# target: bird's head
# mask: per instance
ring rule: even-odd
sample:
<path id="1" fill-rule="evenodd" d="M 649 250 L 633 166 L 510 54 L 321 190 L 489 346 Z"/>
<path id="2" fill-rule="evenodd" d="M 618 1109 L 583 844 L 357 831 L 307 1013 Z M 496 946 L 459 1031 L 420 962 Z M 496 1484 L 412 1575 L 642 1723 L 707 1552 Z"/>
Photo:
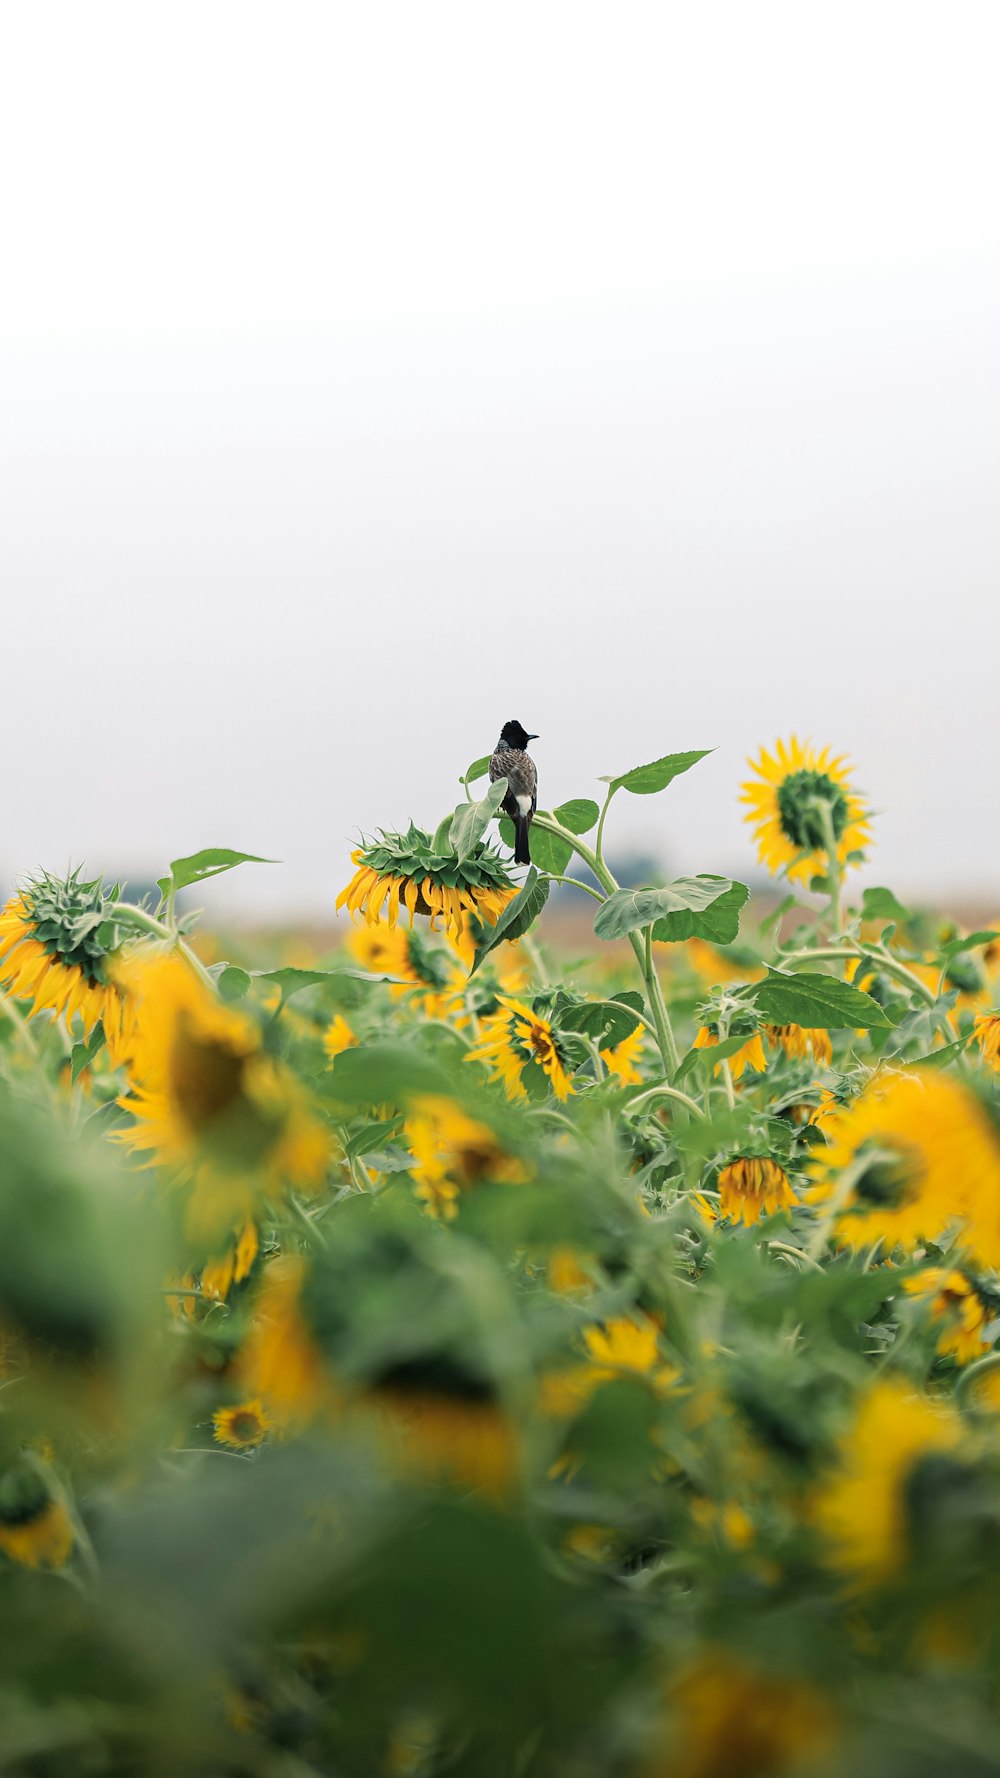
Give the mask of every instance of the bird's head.
<path id="1" fill-rule="evenodd" d="M 500 744 L 509 748 L 522 750 L 526 747 L 528 742 L 539 737 L 526 731 L 519 721 L 513 720 L 505 723 L 500 733 Z"/>

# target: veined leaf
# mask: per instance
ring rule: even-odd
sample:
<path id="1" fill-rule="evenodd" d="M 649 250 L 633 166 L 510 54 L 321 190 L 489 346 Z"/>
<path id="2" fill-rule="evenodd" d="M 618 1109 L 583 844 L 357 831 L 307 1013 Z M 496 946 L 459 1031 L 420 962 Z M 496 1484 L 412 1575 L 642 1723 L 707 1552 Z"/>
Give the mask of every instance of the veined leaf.
<path id="1" fill-rule="evenodd" d="M 564 874 L 572 855 L 572 846 L 570 841 L 564 839 L 560 836 L 549 833 L 533 823 L 529 835 L 529 843 L 532 862 L 542 871 L 558 876 Z"/>
<path id="2" fill-rule="evenodd" d="M 230 870 L 245 862 L 278 862 L 274 860 L 223 848 L 207 848 L 193 855 L 172 861 L 169 875 L 158 880 L 158 886 L 163 896 Z"/>
<path id="3" fill-rule="evenodd" d="M 507 792 L 507 779 L 500 779 L 493 783 L 481 801 L 459 805 L 452 817 L 450 827 L 450 843 L 459 860 L 463 861 L 471 856 L 489 824 L 495 817 Z"/>
<path id="4" fill-rule="evenodd" d="M 734 886 L 728 879 L 717 877 L 693 877 L 679 879 L 661 889 L 619 889 L 609 896 L 599 909 L 595 919 L 595 933 L 600 938 L 609 940 L 621 937 L 680 912 L 701 912 L 730 892 Z"/>
<path id="5" fill-rule="evenodd" d="M 470 979 L 485 958 L 501 942 L 517 939 L 527 932 L 540 913 L 548 898 L 549 886 L 547 879 L 541 877 L 533 864 L 529 870 L 522 889 L 507 906 L 496 925 L 487 930 L 485 939 L 477 953 L 470 972 Z"/>
<path id="6" fill-rule="evenodd" d="M 561 1011 L 557 1019 L 560 1030 L 586 1035 L 598 1042 L 600 1048 L 612 1048 L 631 1035 L 639 1021 L 629 1007 L 615 1000 L 580 1002 Z"/>
<path id="7" fill-rule="evenodd" d="M 653 794 L 667 787 L 673 779 L 689 770 L 715 749 L 708 749 L 670 754 L 649 764 L 638 767 L 617 777 L 604 778 L 600 781 L 609 783 L 614 791 L 623 788 L 634 794 Z"/>
<path id="8" fill-rule="evenodd" d="M 696 878 L 722 885 L 722 893 L 708 906 L 700 910 L 691 909 L 675 911 L 658 920 L 653 926 L 653 939 L 658 942 L 679 942 L 696 936 L 718 945 L 727 945 L 738 937 L 741 911 L 750 896 L 747 885 L 722 878 Z"/>
<path id="9" fill-rule="evenodd" d="M 492 755 L 485 755 L 473 762 L 459 781 L 464 784 L 468 785 L 484 777 L 488 772 Z"/>
<path id="10" fill-rule="evenodd" d="M 940 954 L 943 959 L 949 960 L 966 951 L 990 944 L 1000 937 L 1000 932 L 993 930 L 982 930 L 971 933 L 963 938 L 952 940 L 941 946 Z"/>
<path id="11" fill-rule="evenodd" d="M 558 807 L 554 812 L 554 817 L 564 827 L 575 834 L 581 835 L 589 831 L 596 823 L 599 818 L 600 810 L 596 802 L 589 799 L 573 799 Z"/>
<path id="12" fill-rule="evenodd" d="M 901 904 L 889 888 L 875 886 L 864 889 L 862 900 L 862 920 L 883 920 L 898 923 L 905 923 L 910 917 L 909 911 Z"/>
<path id="13" fill-rule="evenodd" d="M 795 1024 L 808 1028 L 838 1029 L 886 1027 L 895 1023 L 871 996 L 832 976 L 814 972 L 783 973 L 770 970 L 765 980 L 753 985 L 748 995 L 768 1021 L 777 1024 Z"/>

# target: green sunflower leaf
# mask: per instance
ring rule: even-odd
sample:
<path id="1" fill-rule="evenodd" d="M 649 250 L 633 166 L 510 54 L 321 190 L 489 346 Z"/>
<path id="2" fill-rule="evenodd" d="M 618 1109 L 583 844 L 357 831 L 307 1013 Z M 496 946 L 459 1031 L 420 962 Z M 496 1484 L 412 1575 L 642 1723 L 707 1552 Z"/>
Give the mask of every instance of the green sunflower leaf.
<path id="1" fill-rule="evenodd" d="M 157 885 L 163 896 L 233 869 L 245 862 L 279 862 L 274 860 L 223 848 L 207 848 L 195 854 L 172 861 L 169 876 L 159 879 Z"/>
<path id="2" fill-rule="evenodd" d="M 981 930 L 972 933 L 962 938 L 953 939 L 940 947 L 940 954 L 943 959 L 949 960 L 967 951 L 992 943 L 1000 937 L 1000 932 L 993 930 Z"/>
<path id="3" fill-rule="evenodd" d="M 94 1026 L 87 1041 L 74 1044 L 71 1053 L 71 1080 L 74 1085 L 81 1074 L 96 1057 L 105 1044 L 105 1034 L 103 1022 L 99 1019 Z"/>
<path id="4" fill-rule="evenodd" d="M 216 986 L 223 1001 L 234 1001 L 244 997 L 251 987 L 252 977 L 250 973 L 238 966 L 226 964 L 216 976 Z"/>
<path id="5" fill-rule="evenodd" d="M 595 918 L 594 932 L 600 939 L 613 940 L 657 922 L 666 924 L 670 916 L 678 914 L 699 914 L 738 887 L 725 878 L 712 875 L 678 879 L 661 889 L 618 889 L 602 904 Z M 691 931 L 677 936 L 692 936 Z"/>
<path id="6" fill-rule="evenodd" d="M 777 1024 L 796 1024 L 804 1027 L 830 1029 L 890 1027 L 894 1022 L 871 996 L 832 976 L 814 972 L 785 973 L 770 970 L 766 979 L 752 986 L 748 996 L 768 1021 Z"/>
<path id="7" fill-rule="evenodd" d="M 701 1048 L 691 1048 L 684 1056 L 674 1078 L 674 1084 L 679 1085 L 703 1064 L 716 1064 L 738 1052 L 750 1040 L 746 1032 L 728 1037 L 715 1045 Z"/>
<path id="8" fill-rule="evenodd" d="M 534 824 L 530 829 L 529 844 L 532 861 L 541 871 L 558 876 L 564 874 L 572 855 L 572 847 L 570 842 L 557 835 L 551 834 Z"/>
<path id="9" fill-rule="evenodd" d="M 588 1036 L 598 1042 L 600 1048 L 613 1048 L 632 1033 L 639 1022 L 628 1007 L 617 1001 L 582 1001 L 560 1012 L 558 1022 L 560 1030 Z"/>
<path id="10" fill-rule="evenodd" d="M 492 755 L 486 755 L 474 761 L 460 779 L 461 784 L 468 785 L 484 777 L 488 772 Z"/>
<path id="11" fill-rule="evenodd" d="M 507 906 L 494 927 L 488 929 L 483 944 L 478 950 L 470 972 L 470 978 L 478 969 L 488 954 L 502 942 L 515 940 L 523 936 L 534 923 L 548 899 L 549 885 L 547 879 L 539 876 L 536 867 L 532 864 L 520 892 Z"/>
<path id="12" fill-rule="evenodd" d="M 664 943 L 679 942 L 696 936 L 718 945 L 728 945 L 739 935 L 740 914 L 749 897 L 749 890 L 746 885 L 723 878 L 706 877 L 706 881 L 714 881 L 725 886 L 721 894 L 703 910 L 679 910 L 657 920 L 653 928 L 653 940 Z"/>
<path id="13" fill-rule="evenodd" d="M 646 795 L 656 793 L 664 789 L 678 776 L 686 772 L 715 749 L 709 749 L 670 754 L 646 765 L 641 766 L 616 777 L 604 777 L 601 781 L 610 784 L 613 793 L 622 787 L 633 794 Z"/>
<path id="14" fill-rule="evenodd" d="M 873 886 L 864 890 L 862 900 L 862 919 L 891 921 L 899 924 L 904 923 L 911 917 L 909 911 L 898 900 L 891 890 L 885 887 Z"/>
<path id="15" fill-rule="evenodd" d="M 554 817 L 564 827 L 575 834 L 581 835 L 589 831 L 597 822 L 600 812 L 598 804 L 591 799 L 573 799 L 558 807 L 554 812 Z"/>
<path id="16" fill-rule="evenodd" d="M 493 783 L 481 801 L 459 805 L 452 817 L 450 827 L 450 843 L 460 862 L 466 860 L 473 852 L 484 834 L 489 823 L 496 817 L 507 791 L 507 779 L 501 779 Z"/>

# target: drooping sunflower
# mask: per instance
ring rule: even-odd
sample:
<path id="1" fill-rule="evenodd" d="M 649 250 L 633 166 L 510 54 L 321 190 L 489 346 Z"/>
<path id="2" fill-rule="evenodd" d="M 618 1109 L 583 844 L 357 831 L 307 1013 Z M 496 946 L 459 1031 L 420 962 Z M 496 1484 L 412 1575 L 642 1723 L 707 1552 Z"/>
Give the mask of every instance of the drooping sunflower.
<path id="1" fill-rule="evenodd" d="M 71 1556 L 75 1540 L 72 1522 L 66 1507 L 33 1464 L 26 1463 L 10 1471 L 0 1481 L 0 1551 L 20 1566 L 32 1568 L 62 1568 Z"/>
<path id="2" fill-rule="evenodd" d="M 449 1221 L 457 1216 L 460 1195 L 482 1181 L 522 1183 L 527 1175 L 522 1162 L 507 1154 L 493 1131 L 480 1121 L 469 1117 L 450 1097 L 436 1094 L 416 1095 L 404 1125 L 404 1135 L 413 1156 L 412 1176 L 416 1195 L 430 1216 Z"/>
<path id="3" fill-rule="evenodd" d="M 832 1060 L 832 1046 L 828 1030 L 818 1028 L 806 1028 L 793 1024 L 783 1025 L 769 1025 L 765 1028 L 768 1041 L 794 1059 L 806 1060 L 811 1050 L 813 1061 L 819 1066 L 829 1066 Z"/>
<path id="4" fill-rule="evenodd" d="M 817 751 L 809 741 L 802 745 L 794 735 L 788 743 L 777 741 L 773 756 L 762 748 L 758 759 L 747 762 L 759 778 L 743 784 L 741 801 L 749 806 L 745 819 L 752 826 L 760 860 L 773 875 L 782 874 L 805 885 L 825 870 L 830 833 L 840 868 L 860 862 L 870 837 L 870 821 L 866 805 L 853 789 L 844 756 L 832 756 L 829 747 Z"/>
<path id="5" fill-rule="evenodd" d="M 730 1071 L 734 1080 L 739 1080 L 747 1067 L 761 1074 L 766 1071 L 767 1063 L 762 1038 L 758 1031 L 747 1035 L 747 1040 L 741 1047 L 724 1059 L 728 1061 Z M 706 1025 L 700 1027 L 695 1037 L 693 1047 L 699 1049 L 716 1047 L 720 1041 L 718 1030 Z M 716 1063 L 713 1071 L 717 1076 L 721 1071 L 723 1063 Z"/>
<path id="6" fill-rule="evenodd" d="M 467 1052 L 466 1061 L 484 1061 L 494 1078 L 502 1080 L 508 1099 L 515 1100 L 526 1097 L 525 1075 L 528 1069 L 538 1068 L 547 1076 L 558 1099 L 565 1100 L 573 1090 L 556 1035 L 550 1022 L 521 1000 L 502 995 L 497 998 L 500 1010 L 482 1020 L 483 1035 L 479 1043 Z"/>
<path id="7" fill-rule="evenodd" d="M 772 1215 L 783 1209 L 793 1209 L 798 1201 L 787 1174 L 775 1161 L 765 1157 L 739 1157 L 722 1168 L 719 1175 L 720 1213 L 735 1222 L 741 1222 L 748 1227 L 754 1226 L 762 1215 Z"/>
<path id="8" fill-rule="evenodd" d="M 130 968 L 127 983 L 139 1006 L 128 1093 L 119 1102 L 135 1121 L 116 1135 L 125 1147 L 172 1173 L 184 1191 L 183 1233 L 191 1252 L 204 1257 L 203 1287 L 208 1294 L 223 1296 L 247 1275 L 258 1250 L 257 1218 L 263 1205 L 289 1185 L 313 1190 L 323 1179 L 330 1150 L 327 1135 L 311 1111 L 301 1087 L 278 1062 L 264 1054 L 259 1029 L 247 1014 L 218 1000 L 175 953 L 160 953 Z"/>
<path id="9" fill-rule="evenodd" d="M 517 891 L 508 876 L 499 854 L 481 840 L 464 859 L 451 851 L 437 851 L 430 836 L 412 823 L 405 834 L 383 832 L 379 840 L 364 844 L 351 855 L 357 868 L 354 877 L 337 898 L 336 910 L 346 907 L 351 915 L 363 914 L 369 926 L 384 920 L 390 928 L 395 926 L 402 907 L 408 913 L 411 927 L 416 914 L 428 915 L 433 930 L 440 919 L 446 932 L 458 938 L 471 922 L 480 921 L 493 926 Z"/>
<path id="10" fill-rule="evenodd" d="M 270 1429 L 271 1422 L 260 1400 L 255 1399 L 242 1402 L 233 1406 L 216 1410 L 212 1419 L 214 1439 L 220 1444 L 234 1450 L 248 1450 L 258 1448 L 264 1441 Z"/>
<path id="11" fill-rule="evenodd" d="M 937 1239 L 950 1224 L 956 1224 L 961 1247 L 984 1267 L 993 1268 L 1000 1260 L 1000 1140 L 988 1112 L 964 1086 L 935 1070 L 912 1070 L 880 1076 L 852 1105 L 833 1111 L 822 1123 L 828 1144 L 814 1154 L 810 1166 L 813 1182 L 808 1201 L 821 1210 L 835 1211 L 837 1239 L 852 1247 L 868 1246 L 878 1240 L 912 1251 L 921 1241 Z"/>
<path id="12" fill-rule="evenodd" d="M 858 1404 L 853 1421 L 840 1441 L 836 1467 L 816 1494 L 812 1517 L 828 1549 L 830 1562 L 858 1585 L 878 1584 L 899 1571 L 911 1553 L 911 1492 L 914 1473 L 922 1461 L 957 1451 L 963 1443 L 963 1427 L 953 1407 L 916 1395 L 900 1378 L 886 1378 L 876 1382 Z"/>
<path id="13" fill-rule="evenodd" d="M 0 912 L 0 991 L 32 1002 L 29 1017 L 47 1010 L 70 1021 L 79 1015 L 86 1038 L 101 1021 L 110 1059 L 116 1067 L 126 1060 L 135 1025 L 135 1007 L 117 972 L 124 955 L 125 929 L 108 914 L 111 896 L 100 879 L 81 883 L 78 870 L 62 880 L 45 874 L 25 886 Z"/>

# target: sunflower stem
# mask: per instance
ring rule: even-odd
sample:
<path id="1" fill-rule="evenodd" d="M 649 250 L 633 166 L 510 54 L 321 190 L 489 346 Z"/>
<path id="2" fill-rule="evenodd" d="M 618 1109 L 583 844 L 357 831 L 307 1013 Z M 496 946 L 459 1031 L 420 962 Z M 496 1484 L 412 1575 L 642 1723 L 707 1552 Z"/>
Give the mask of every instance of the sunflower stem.
<path id="1" fill-rule="evenodd" d="M 827 864 L 827 875 L 830 888 L 830 915 L 834 936 L 839 939 L 842 929 L 841 894 L 842 872 L 830 804 L 824 799 L 820 799 L 815 804 L 823 830 Z"/>
<path id="2" fill-rule="evenodd" d="M 211 992 L 216 993 L 216 985 L 210 973 L 187 942 L 178 933 L 175 927 L 151 915 L 144 909 L 130 903 L 114 902 L 107 907 L 107 914 L 124 924 L 131 924 L 139 930 L 177 947 L 193 971 Z"/>
<path id="3" fill-rule="evenodd" d="M 657 1098 L 668 1098 L 682 1105 L 697 1118 L 704 1121 L 706 1114 L 693 1099 L 679 1089 L 664 1081 L 654 1084 L 630 1100 L 625 1108 L 626 1114 L 630 1113 L 637 1107 L 642 1105 L 647 1101 Z"/>
<path id="4" fill-rule="evenodd" d="M 859 944 L 853 948 L 846 946 L 820 947 L 782 955 L 778 961 L 783 964 L 795 964 L 813 959 L 827 961 L 867 960 L 902 982 L 921 997 L 928 1006 L 933 1007 L 936 1003 L 935 993 L 881 946 L 866 947 Z"/>
<path id="5" fill-rule="evenodd" d="M 632 932 L 627 935 L 644 983 L 647 1000 L 654 1020 L 658 1046 L 667 1076 L 672 1079 L 679 1065 L 679 1055 L 659 981 L 652 960 L 651 950 L 652 926 L 647 931 L 645 947 L 638 933 Z M 552 816 L 535 814 L 534 823 L 540 829 L 566 841 L 598 880 L 606 896 L 614 894 L 620 886 L 600 856 L 578 836 L 565 827 Z"/>

